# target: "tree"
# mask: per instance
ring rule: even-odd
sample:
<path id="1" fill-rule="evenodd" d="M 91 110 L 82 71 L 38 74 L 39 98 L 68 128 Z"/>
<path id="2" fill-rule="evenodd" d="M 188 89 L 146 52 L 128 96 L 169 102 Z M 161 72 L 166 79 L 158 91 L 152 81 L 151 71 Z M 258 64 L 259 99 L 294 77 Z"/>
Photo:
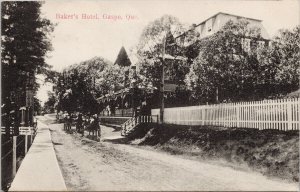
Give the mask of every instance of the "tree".
<path id="1" fill-rule="evenodd" d="M 272 72 L 273 67 L 272 63 L 266 64 L 261 64 L 266 58 L 265 52 L 266 53 L 268 49 L 267 42 L 261 37 L 259 28 L 249 27 L 249 22 L 245 20 L 240 20 L 236 22 L 230 21 L 218 32 L 206 38 L 199 40 L 195 45 L 199 50 L 199 54 L 191 66 L 190 71 L 185 80 L 186 84 L 193 93 L 195 100 L 201 103 L 210 102 L 216 102 L 217 95 L 221 101 L 226 101 L 252 100 L 266 97 L 272 95 L 269 87 L 275 86 L 275 82 L 273 80 L 276 76 Z M 250 50 L 246 50 L 243 46 L 243 41 L 248 39 L 251 40 Z M 260 41 L 265 42 L 265 47 L 260 47 L 258 43 Z"/>
<path id="2" fill-rule="evenodd" d="M 55 111 L 56 98 L 53 92 L 48 91 L 48 99 L 44 104 L 43 111 L 46 113 L 54 113 Z"/>
<path id="3" fill-rule="evenodd" d="M 300 88 L 300 30 L 300 26 L 298 25 L 292 30 L 283 30 L 285 29 L 280 30 L 278 35 L 274 38 L 271 49 L 267 52 L 268 60 L 266 60 L 266 63 L 272 63 L 276 64 L 276 75 L 274 80 L 278 83 L 278 88 L 282 95 L 296 90 Z"/>
<path id="4" fill-rule="evenodd" d="M 17 105 L 25 105 L 25 88 L 27 87 L 36 92 L 38 88 L 38 85 L 35 81 L 35 74 L 48 74 L 50 67 L 49 65 L 45 63 L 45 56 L 51 49 L 50 35 L 54 28 L 53 24 L 47 19 L 41 17 L 40 9 L 42 4 L 41 2 L 33 1 L 6 1 L 2 3 L 1 31 L 2 35 L 1 53 L 2 71 L 2 101 L 9 102 L 8 100 L 12 99 L 17 102 Z"/>
<path id="5" fill-rule="evenodd" d="M 136 49 L 137 53 L 139 69 L 139 84 L 145 87 L 153 90 L 159 88 L 160 81 L 161 77 L 161 61 L 163 45 L 163 38 L 167 35 L 166 52 L 169 54 L 176 57 L 176 56 L 181 54 L 178 46 L 173 43 L 175 43 L 174 36 L 180 35 L 184 30 L 183 26 L 178 19 L 170 15 L 166 15 L 148 24 L 144 29 Z M 167 61 L 166 71 L 167 77 L 169 79 L 181 77 L 180 75 L 174 73 L 181 71 L 182 63 L 177 61 Z"/>
<path id="6" fill-rule="evenodd" d="M 35 97 L 34 98 L 34 109 L 37 115 L 40 115 L 42 111 L 42 107 L 40 103 L 40 100 Z"/>
<path id="7" fill-rule="evenodd" d="M 96 113 L 101 110 L 99 105 L 97 101 L 97 98 L 104 95 L 109 94 L 115 91 L 124 87 L 124 76 L 119 74 L 124 74 L 125 67 L 121 67 L 118 65 L 114 65 L 109 61 L 100 57 L 95 57 L 95 58 L 73 65 L 65 69 L 63 73 L 59 75 L 57 82 L 54 88 L 56 93 L 58 102 L 57 107 L 58 111 L 66 111 L 70 113 L 78 111 L 85 113 Z"/>
<path id="8" fill-rule="evenodd" d="M 104 70 L 96 75 L 96 88 L 98 92 L 99 92 L 101 96 L 104 95 L 112 93 L 123 88 L 124 88 L 124 83 L 125 77 L 124 75 L 125 71 L 128 71 L 128 67 L 121 67 L 118 65 L 108 65 Z"/>

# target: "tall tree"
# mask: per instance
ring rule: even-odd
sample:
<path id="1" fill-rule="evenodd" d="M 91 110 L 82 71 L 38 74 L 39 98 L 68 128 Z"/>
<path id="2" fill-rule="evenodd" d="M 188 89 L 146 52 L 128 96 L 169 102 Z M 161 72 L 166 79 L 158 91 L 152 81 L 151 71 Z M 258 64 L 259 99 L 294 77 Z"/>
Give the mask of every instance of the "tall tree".
<path id="1" fill-rule="evenodd" d="M 174 37 L 182 34 L 184 30 L 182 25 L 177 18 L 169 15 L 166 15 L 150 23 L 145 27 L 138 44 L 136 50 L 138 59 L 140 83 L 149 88 L 153 87 L 154 89 L 159 88 L 160 81 L 161 77 L 161 61 L 163 45 L 163 38 L 167 36 L 166 43 L 166 53 L 176 57 L 179 53 L 178 49 L 173 49 L 176 47 Z M 168 78 L 179 77 L 173 72 L 177 72 L 180 67 L 181 63 L 176 62 L 172 61 L 166 61 L 166 73 Z"/>
<path id="2" fill-rule="evenodd" d="M 35 93 L 38 89 L 38 85 L 35 80 L 35 74 L 48 74 L 50 67 L 45 61 L 45 57 L 48 51 L 52 50 L 50 39 L 50 35 L 54 28 L 54 27 L 48 19 L 42 18 L 40 9 L 42 5 L 42 2 L 34 1 L 6 1 L 1 3 L 2 7 L 1 24 L 1 35 L 2 39 L 1 43 L 2 79 L 2 101 L 6 102 L 6 98 L 13 98 L 15 101 L 19 99 L 18 105 L 24 105 L 24 96 L 26 87 L 32 88 Z"/>
<path id="3" fill-rule="evenodd" d="M 48 100 L 44 103 L 44 107 L 43 108 L 44 112 L 49 113 L 54 113 L 55 111 L 56 98 L 53 92 L 48 91 Z"/>
<path id="4" fill-rule="evenodd" d="M 119 74 L 124 74 L 125 67 L 121 67 L 118 65 L 113 65 L 113 63 L 107 60 L 100 57 L 96 57 L 91 59 L 71 66 L 65 69 L 63 73 L 59 75 L 58 81 L 55 85 L 55 89 L 56 95 L 58 102 L 57 107 L 59 111 L 68 111 L 69 113 L 73 112 L 78 111 L 86 113 L 97 113 L 100 109 L 97 100 L 98 97 L 111 93 L 119 89 L 123 88 L 124 84 L 124 76 Z"/>
<path id="5" fill-rule="evenodd" d="M 268 60 L 265 62 L 276 64 L 276 76 L 275 80 L 278 84 L 283 95 L 289 92 L 294 91 L 300 88 L 300 27 L 298 24 L 294 29 L 290 30 L 283 29 L 279 31 L 279 33 L 274 39 L 271 48 L 268 52 Z"/>

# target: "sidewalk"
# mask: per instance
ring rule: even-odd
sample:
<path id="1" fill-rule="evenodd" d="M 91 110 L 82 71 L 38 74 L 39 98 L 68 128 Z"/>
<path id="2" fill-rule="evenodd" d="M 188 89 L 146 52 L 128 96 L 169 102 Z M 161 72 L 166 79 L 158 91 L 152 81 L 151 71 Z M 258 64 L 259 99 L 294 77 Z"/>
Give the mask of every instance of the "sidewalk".
<path id="1" fill-rule="evenodd" d="M 42 122 L 38 121 L 38 131 L 34 141 L 30 149 L 24 159 L 12 183 L 11 187 L 8 191 L 65 191 L 67 190 L 61 171 L 59 167 L 54 149 L 51 138 L 50 131 L 47 125 L 43 124 Z"/>

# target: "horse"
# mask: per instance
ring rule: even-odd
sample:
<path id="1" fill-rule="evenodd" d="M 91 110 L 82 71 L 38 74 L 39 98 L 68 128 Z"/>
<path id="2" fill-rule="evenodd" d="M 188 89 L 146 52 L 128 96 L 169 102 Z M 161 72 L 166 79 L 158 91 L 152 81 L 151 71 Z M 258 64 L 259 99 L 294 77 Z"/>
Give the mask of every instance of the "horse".
<path id="1" fill-rule="evenodd" d="M 83 131 L 84 131 L 83 128 L 83 119 L 82 114 L 79 114 L 77 118 L 76 127 L 76 131 L 79 133 Z"/>
<path id="2" fill-rule="evenodd" d="M 101 137 L 101 133 L 100 129 L 99 120 L 97 117 L 94 117 L 93 121 L 90 122 L 86 127 L 86 128 L 89 133 L 89 137 L 90 136 L 92 131 L 92 136 L 95 137 L 96 135 L 97 139 L 99 137 Z"/>

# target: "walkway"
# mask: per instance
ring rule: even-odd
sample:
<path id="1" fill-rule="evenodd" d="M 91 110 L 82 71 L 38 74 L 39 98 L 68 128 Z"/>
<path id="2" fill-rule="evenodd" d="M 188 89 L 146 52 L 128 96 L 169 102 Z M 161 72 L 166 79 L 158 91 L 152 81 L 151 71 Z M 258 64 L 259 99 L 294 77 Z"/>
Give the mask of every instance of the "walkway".
<path id="1" fill-rule="evenodd" d="M 38 131 L 34 141 L 30 149 L 24 159 L 17 173 L 9 190 L 10 191 L 66 191 L 67 189 L 60 169 L 57 160 L 50 134 L 50 131 L 48 126 L 40 121 L 38 121 Z"/>

